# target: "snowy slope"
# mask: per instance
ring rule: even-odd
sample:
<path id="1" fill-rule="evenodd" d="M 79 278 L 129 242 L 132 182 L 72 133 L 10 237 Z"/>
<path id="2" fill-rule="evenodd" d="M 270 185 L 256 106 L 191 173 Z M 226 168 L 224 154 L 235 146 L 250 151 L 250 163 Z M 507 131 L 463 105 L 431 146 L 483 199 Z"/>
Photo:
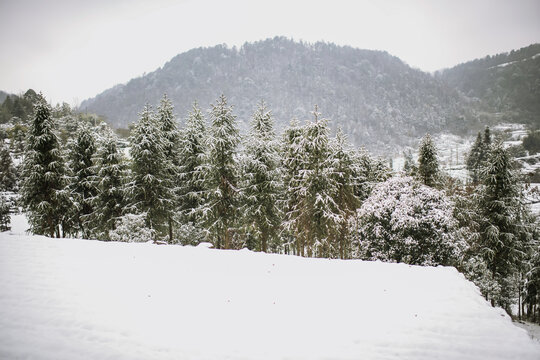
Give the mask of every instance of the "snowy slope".
<path id="1" fill-rule="evenodd" d="M 102 242 L 21 235 L 16 219 L 13 234 L 0 232 L 0 358 L 63 359 L 540 359 L 540 346 L 528 337 L 525 331 L 514 326 L 502 311 L 490 307 L 479 294 L 476 288 L 452 268 L 428 268 L 371 262 L 312 259 L 238 251 L 221 251 L 204 248 Z"/>

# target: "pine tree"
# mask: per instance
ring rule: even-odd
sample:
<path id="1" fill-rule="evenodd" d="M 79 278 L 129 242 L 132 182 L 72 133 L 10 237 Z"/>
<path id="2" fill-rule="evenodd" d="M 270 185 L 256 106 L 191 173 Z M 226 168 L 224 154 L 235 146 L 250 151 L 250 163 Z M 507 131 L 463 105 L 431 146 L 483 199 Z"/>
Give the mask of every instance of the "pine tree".
<path id="1" fill-rule="evenodd" d="M 284 130 L 281 149 L 281 165 L 283 177 L 283 195 L 284 199 L 282 209 L 284 216 L 284 237 L 286 240 L 284 247 L 286 253 L 292 252 L 300 256 L 303 247 L 301 238 L 297 232 L 298 229 L 295 227 L 296 211 L 299 206 L 300 197 L 298 193 L 299 186 L 298 182 L 301 178 L 297 175 L 304 165 L 304 160 L 300 145 L 303 135 L 303 127 L 299 126 L 298 121 L 293 118 L 288 128 Z"/>
<path id="2" fill-rule="evenodd" d="M 403 153 L 404 157 L 404 161 L 403 172 L 406 176 L 412 176 L 412 177 L 416 176 L 416 172 L 418 171 L 417 166 L 413 158 L 413 156 L 411 150 L 409 149 L 408 151 Z"/>
<path id="3" fill-rule="evenodd" d="M 339 257 L 343 259 L 350 257 L 351 247 L 347 235 L 348 228 L 347 227 L 349 219 L 353 217 L 357 208 L 360 204 L 360 200 L 357 195 L 357 191 L 359 170 L 356 167 L 353 155 L 347 146 L 347 140 L 341 129 L 338 129 L 335 140 L 332 144 L 330 160 L 331 162 L 332 173 L 337 186 L 337 192 L 335 196 L 335 202 L 341 215 L 341 220 L 338 226 L 336 243 L 335 247 L 339 253 Z"/>
<path id="4" fill-rule="evenodd" d="M 418 169 L 418 177 L 422 183 L 426 185 L 426 186 L 435 187 L 439 180 L 440 174 L 436 148 L 430 135 L 426 134 L 422 140 L 419 150 Z"/>
<path id="5" fill-rule="evenodd" d="M 0 194 L 0 232 L 7 231 L 11 229 L 10 222 L 11 221 L 10 216 L 10 209 L 9 205 L 4 196 Z"/>
<path id="6" fill-rule="evenodd" d="M 122 216 L 125 203 L 125 197 L 124 190 L 126 174 L 126 165 L 122 156 L 118 149 L 118 141 L 115 135 L 109 130 L 105 134 L 101 141 L 96 158 L 96 175 L 95 186 L 97 190 L 97 194 L 92 201 L 94 211 L 92 215 L 93 229 L 99 239 L 106 240 L 110 240 L 110 232 L 114 230 L 118 219 Z"/>
<path id="7" fill-rule="evenodd" d="M 478 132 L 477 138 L 470 151 L 466 161 L 467 168 L 470 174 L 472 183 L 475 185 L 480 182 L 480 176 L 482 168 L 487 160 L 488 155 L 490 150 L 491 142 L 491 137 L 489 127 L 486 127 L 483 136 L 481 132 Z"/>
<path id="8" fill-rule="evenodd" d="M 12 160 L 10 152 L 7 146 L 2 139 L 0 140 L 0 191 L 11 191 L 15 190 L 17 179 L 17 173 Z"/>
<path id="9" fill-rule="evenodd" d="M 207 132 L 204 117 L 197 103 L 195 102 L 188 116 L 185 127 L 181 133 L 180 150 L 179 182 L 179 205 L 182 221 L 184 223 L 190 222 L 194 223 L 198 222 L 197 210 L 204 201 L 203 192 L 203 176 L 202 174 L 205 161 L 206 143 Z"/>
<path id="10" fill-rule="evenodd" d="M 67 194 L 64 189 L 66 185 L 64 161 L 61 152 L 58 139 L 54 131 L 54 125 L 51 116 L 51 108 L 44 98 L 40 95 L 35 106 L 33 120 L 29 132 L 23 165 L 23 178 L 21 190 L 21 200 L 27 214 L 31 230 L 34 234 L 39 234 L 53 236 L 60 236 L 60 227 L 63 217 L 64 204 L 68 201 Z"/>
<path id="11" fill-rule="evenodd" d="M 132 160 L 131 165 L 131 179 L 127 186 L 127 193 L 130 199 L 130 211 L 134 211 L 139 214 L 146 213 L 146 226 L 160 234 L 164 234 L 167 222 L 171 215 L 173 208 L 173 191 L 164 150 L 164 136 L 149 105 L 146 105 L 141 113 L 130 138 L 131 148 L 130 152 Z"/>
<path id="12" fill-rule="evenodd" d="M 314 121 L 308 123 L 304 130 L 304 135 L 300 141 L 300 157 L 304 159 L 302 168 L 297 172 L 294 191 L 299 200 L 292 212 L 292 220 L 296 229 L 296 234 L 299 238 L 301 255 L 324 257 L 329 257 L 338 252 L 335 241 L 340 224 L 343 220 L 343 216 L 335 200 L 338 189 L 332 166 L 328 123 L 326 119 L 320 119 L 320 114 L 316 106 L 314 113 Z"/>
<path id="13" fill-rule="evenodd" d="M 73 218 L 72 223 L 77 231 L 81 233 L 83 238 L 88 239 L 91 235 L 91 226 L 89 217 L 93 210 L 92 200 L 97 194 L 97 190 L 95 186 L 95 175 L 94 158 L 96 151 L 95 139 L 88 126 L 82 125 L 78 130 L 73 141 L 69 142 L 69 167 L 72 174 L 71 182 L 69 186 L 73 202 L 72 214 Z"/>
<path id="14" fill-rule="evenodd" d="M 169 177 L 168 181 L 173 185 L 178 176 L 179 168 L 179 143 L 180 139 L 178 130 L 173 112 L 174 110 L 173 105 L 165 94 L 161 100 L 157 115 L 160 128 L 163 138 L 163 151 L 165 158 L 165 165 L 167 169 L 165 175 Z M 169 218 L 167 218 L 169 235 L 169 242 L 173 243 L 173 213 L 169 211 Z M 172 192 L 175 197 L 178 191 L 175 187 Z M 176 198 L 173 198 L 174 203 L 177 203 Z"/>
<path id="15" fill-rule="evenodd" d="M 273 127 L 273 122 L 271 111 L 267 110 L 265 103 L 262 100 L 253 116 L 250 133 L 246 143 L 246 159 L 243 172 L 245 181 L 243 190 L 245 199 L 245 205 L 242 209 L 247 229 L 256 240 L 258 250 L 267 252 L 269 243 L 275 236 L 281 218 L 279 206 L 279 200 L 281 192 L 279 165 L 279 155 Z"/>
<path id="16" fill-rule="evenodd" d="M 511 277 L 517 272 L 522 270 L 523 261 L 530 245 L 532 232 L 527 209 L 524 204 L 522 191 L 512 167 L 510 155 L 504 148 L 502 142 L 493 145 L 487 161 L 482 171 L 481 178 L 484 185 L 477 191 L 477 201 L 480 214 L 478 251 L 483 255 L 489 269 L 502 289 L 500 298 L 491 300 L 508 309 L 512 300 Z"/>
<path id="17" fill-rule="evenodd" d="M 208 153 L 204 173 L 205 201 L 200 210 L 204 221 L 216 248 L 232 249 L 232 238 L 237 218 L 239 192 L 238 185 L 237 162 L 235 158 L 235 152 L 240 140 L 239 131 L 236 125 L 236 117 L 232 112 L 232 108 L 227 103 L 226 96 L 222 95 L 212 107 L 210 114 L 211 125 L 208 143 Z"/>

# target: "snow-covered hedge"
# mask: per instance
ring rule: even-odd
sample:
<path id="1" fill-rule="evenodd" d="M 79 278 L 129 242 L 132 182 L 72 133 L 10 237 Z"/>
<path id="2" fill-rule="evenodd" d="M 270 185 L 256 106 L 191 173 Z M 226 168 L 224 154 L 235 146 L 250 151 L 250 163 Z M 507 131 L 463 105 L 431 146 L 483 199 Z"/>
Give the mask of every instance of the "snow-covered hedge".
<path id="1" fill-rule="evenodd" d="M 115 229 L 109 232 L 110 239 L 113 241 L 128 242 L 145 242 L 154 240 L 155 234 L 154 230 L 146 227 L 145 222 L 146 214 L 126 214 L 118 219 Z"/>
<path id="2" fill-rule="evenodd" d="M 357 238 L 357 256 L 363 259 L 372 260 L 379 260 L 421 265 L 449 265 L 458 259 L 462 248 L 454 236 L 456 222 L 452 215 L 452 203 L 448 200 L 443 192 L 423 185 L 409 177 L 394 177 L 376 186 L 371 194 L 358 211 Z"/>

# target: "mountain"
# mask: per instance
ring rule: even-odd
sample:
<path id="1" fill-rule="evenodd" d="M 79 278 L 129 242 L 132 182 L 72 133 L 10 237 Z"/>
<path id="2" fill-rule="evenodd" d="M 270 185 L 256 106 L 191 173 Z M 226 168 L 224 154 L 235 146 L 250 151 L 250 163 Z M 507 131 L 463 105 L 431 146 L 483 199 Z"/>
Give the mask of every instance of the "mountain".
<path id="1" fill-rule="evenodd" d="M 10 94 L 1 90 L 0 91 L 0 104 L 4 102 L 4 101 Z"/>
<path id="2" fill-rule="evenodd" d="M 540 128 L 540 44 L 534 44 L 523 48 L 506 53 L 490 56 L 464 63 L 438 73 L 438 78 L 461 91 L 469 97 L 480 99 L 489 111 L 501 113 L 506 121 L 528 123 Z"/>
<path id="3" fill-rule="evenodd" d="M 364 50 L 322 42 L 311 44 L 278 37 L 254 43 L 247 43 L 238 49 L 220 45 L 208 48 L 198 48 L 178 55 L 156 71 L 114 87 L 81 104 L 81 109 L 103 115 L 114 127 L 125 127 L 134 122 L 145 103 L 156 104 L 165 92 L 171 98 L 180 117 L 184 119 L 194 100 L 207 109 L 221 93 L 225 94 L 233 105 L 242 127 L 246 127 L 258 101 L 264 99 L 273 111 L 278 130 L 284 128 L 293 117 L 303 120 L 312 118 L 311 112 L 316 104 L 335 130 L 339 125 L 356 145 L 366 145 L 372 149 L 387 149 L 423 135 L 427 132 L 437 132 L 443 129 L 458 131 L 464 128 L 464 124 L 474 122 L 467 99 L 440 79 L 409 66 L 399 59 L 385 52 Z"/>

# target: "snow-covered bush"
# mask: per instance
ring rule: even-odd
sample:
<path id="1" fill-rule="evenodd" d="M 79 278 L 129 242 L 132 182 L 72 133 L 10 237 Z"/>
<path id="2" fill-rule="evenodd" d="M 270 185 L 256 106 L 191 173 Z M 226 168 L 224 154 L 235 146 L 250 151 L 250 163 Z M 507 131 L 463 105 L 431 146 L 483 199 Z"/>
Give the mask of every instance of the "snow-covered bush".
<path id="1" fill-rule="evenodd" d="M 207 233 L 202 229 L 191 222 L 185 223 L 180 223 L 180 225 L 174 228 L 174 235 L 173 237 L 176 243 L 183 245 L 191 245 L 195 246 L 201 243 L 206 241 Z"/>
<path id="2" fill-rule="evenodd" d="M 376 186 L 371 194 L 358 211 L 357 216 L 356 243 L 357 257 L 368 260 L 378 260 L 421 265 L 446 265 L 453 264 L 459 257 L 464 246 L 454 236 L 456 222 L 452 215 L 452 204 L 441 191 L 423 185 L 409 177 L 394 177 Z"/>
<path id="3" fill-rule="evenodd" d="M 117 220 L 116 229 L 109 231 L 109 236 L 112 241 L 129 242 L 145 242 L 154 240 L 155 232 L 153 229 L 147 228 L 145 224 L 146 214 L 127 214 L 121 217 Z"/>

